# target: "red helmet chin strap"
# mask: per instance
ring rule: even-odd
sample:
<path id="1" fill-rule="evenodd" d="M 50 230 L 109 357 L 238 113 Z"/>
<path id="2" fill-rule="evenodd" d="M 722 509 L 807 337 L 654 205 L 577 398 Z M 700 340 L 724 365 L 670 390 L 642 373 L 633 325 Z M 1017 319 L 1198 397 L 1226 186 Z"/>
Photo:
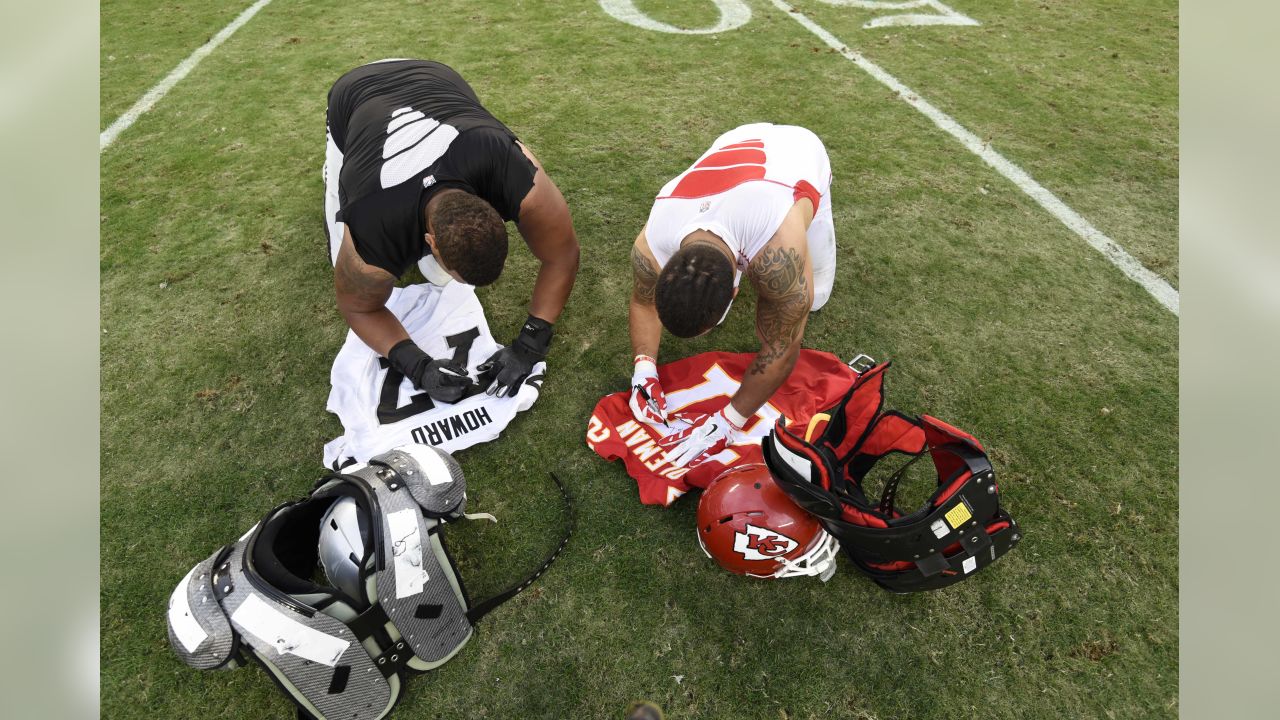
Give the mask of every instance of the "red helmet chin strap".
<path id="1" fill-rule="evenodd" d="M 805 439 L 795 435 L 780 421 L 762 444 L 767 466 L 782 489 L 805 510 L 817 516 L 859 568 L 884 587 L 899 592 L 934 589 L 958 582 L 1002 555 L 1021 539 L 1016 522 L 1001 509 L 993 470 L 982 445 L 969 434 L 931 416 L 914 417 L 883 408 L 883 379 L 890 362 L 884 362 L 859 373 L 839 403 L 820 414 L 827 416 L 825 424 L 809 423 Z M 935 467 L 937 488 L 925 506 L 908 514 L 895 506 L 896 491 L 909 466 L 927 453 Z M 881 496 L 873 503 L 861 484 L 874 466 L 892 452 L 911 457 L 886 483 Z"/>

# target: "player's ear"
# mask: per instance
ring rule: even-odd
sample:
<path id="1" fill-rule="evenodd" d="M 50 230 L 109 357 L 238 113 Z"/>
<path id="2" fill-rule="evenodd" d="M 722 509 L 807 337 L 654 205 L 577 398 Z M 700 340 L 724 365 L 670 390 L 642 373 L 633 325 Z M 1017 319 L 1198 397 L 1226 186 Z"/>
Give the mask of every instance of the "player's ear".
<path id="1" fill-rule="evenodd" d="M 429 232 L 424 235 L 424 239 L 431 251 L 430 256 L 435 259 L 435 263 L 442 270 L 455 280 L 462 282 L 466 282 L 457 272 L 446 267 L 441 260 L 439 251 L 437 247 L 435 238 L 433 234 Z M 432 278 L 428 275 L 428 279 L 435 284 L 442 284 L 448 281 L 438 281 Z"/>

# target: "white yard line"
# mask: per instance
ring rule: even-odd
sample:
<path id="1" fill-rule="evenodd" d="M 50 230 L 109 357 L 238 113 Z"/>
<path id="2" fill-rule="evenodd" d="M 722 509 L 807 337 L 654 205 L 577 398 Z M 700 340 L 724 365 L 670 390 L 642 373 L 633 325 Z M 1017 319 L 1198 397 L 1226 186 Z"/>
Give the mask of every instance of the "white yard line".
<path id="1" fill-rule="evenodd" d="M 246 23 L 261 9 L 269 4 L 272 0 L 259 0 L 244 11 L 204 45 L 196 50 L 173 70 L 159 83 L 153 87 L 104 131 L 100 134 L 100 153 L 110 146 L 119 134 L 128 128 L 144 113 L 150 110 L 161 98 L 190 72 L 201 60 L 212 52 L 237 30 Z"/>
<path id="2" fill-rule="evenodd" d="M 783 0 L 771 0 L 772 4 L 790 16 L 828 45 L 884 85 L 897 93 L 901 99 L 933 121 L 938 127 L 954 137 L 965 147 L 1013 183 L 1076 234 L 1101 253 L 1128 277 L 1143 287 L 1163 306 L 1175 315 L 1179 315 L 1179 292 L 1165 280 L 1144 266 L 1116 243 L 1097 229 L 1026 173 L 952 118 L 926 101 L 905 85 L 859 53 L 851 50 L 830 33 Z"/>

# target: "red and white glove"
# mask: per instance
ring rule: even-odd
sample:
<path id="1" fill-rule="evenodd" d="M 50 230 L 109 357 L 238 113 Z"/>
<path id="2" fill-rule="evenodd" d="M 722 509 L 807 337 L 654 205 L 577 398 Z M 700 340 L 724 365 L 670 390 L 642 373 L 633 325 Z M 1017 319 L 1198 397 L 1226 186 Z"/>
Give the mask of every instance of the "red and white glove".
<path id="1" fill-rule="evenodd" d="M 668 425 L 665 395 L 660 384 L 656 364 L 653 358 L 645 355 L 636 355 L 629 406 L 634 417 L 643 422 L 653 425 Z"/>
<path id="2" fill-rule="evenodd" d="M 704 415 L 690 420 L 690 427 L 668 436 L 658 443 L 667 450 L 666 460 L 674 466 L 693 468 L 709 460 L 726 448 L 734 431 L 741 431 L 746 421 L 728 404 L 725 408 L 713 414 Z"/>

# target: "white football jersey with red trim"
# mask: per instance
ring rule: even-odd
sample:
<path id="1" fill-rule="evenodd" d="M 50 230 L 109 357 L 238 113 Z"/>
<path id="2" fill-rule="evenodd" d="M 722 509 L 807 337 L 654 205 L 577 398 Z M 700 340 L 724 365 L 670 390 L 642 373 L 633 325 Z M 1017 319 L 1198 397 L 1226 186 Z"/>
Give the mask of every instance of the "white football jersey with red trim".
<path id="1" fill-rule="evenodd" d="M 672 467 L 665 459 L 665 451 L 656 444 L 663 438 L 689 426 L 683 419 L 672 419 L 668 427 L 645 424 L 633 417 L 628 404 L 629 390 L 607 395 L 598 402 L 589 421 L 586 434 L 587 445 L 605 460 L 623 460 L 627 473 L 638 483 L 640 500 L 646 504 L 669 505 L 693 487 L 704 488 L 727 468 L 743 463 L 763 463 L 760 444 L 779 418 L 807 423 L 816 412 L 839 401 L 855 374 L 835 354 L 803 349 L 793 372 L 765 406 L 749 419 L 743 431 L 730 438 L 731 444 L 710 460 L 692 469 Z M 713 413 L 724 407 L 737 390 L 754 353 L 709 352 L 659 366 L 659 378 L 666 396 L 669 416 Z"/>
<path id="2" fill-rule="evenodd" d="M 411 382 L 349 330 L 346 341 L 334 361 L 327 409 L 340 417 L 345 433 L 324 446 L 324 464 L 335 470 L 406 444 L 422 442 L 452 453 L 497 438 L 518 413 L 531 407 L 538 397 L 545 373 L 546 363 L 539 363 L 514 396 L 502 398 L 487 396 L 479 386 L 457 403 L 439 403 L 414 387 Z M 472 286 L 454 281 L 442 287 L 426 284 L 395 288 L 386 305 L 401 322 L 417 345 L 434 358 L 454 358 L 475 380 L 478 366 L 501 348 L 491 337 L 484 313 Z"/>

